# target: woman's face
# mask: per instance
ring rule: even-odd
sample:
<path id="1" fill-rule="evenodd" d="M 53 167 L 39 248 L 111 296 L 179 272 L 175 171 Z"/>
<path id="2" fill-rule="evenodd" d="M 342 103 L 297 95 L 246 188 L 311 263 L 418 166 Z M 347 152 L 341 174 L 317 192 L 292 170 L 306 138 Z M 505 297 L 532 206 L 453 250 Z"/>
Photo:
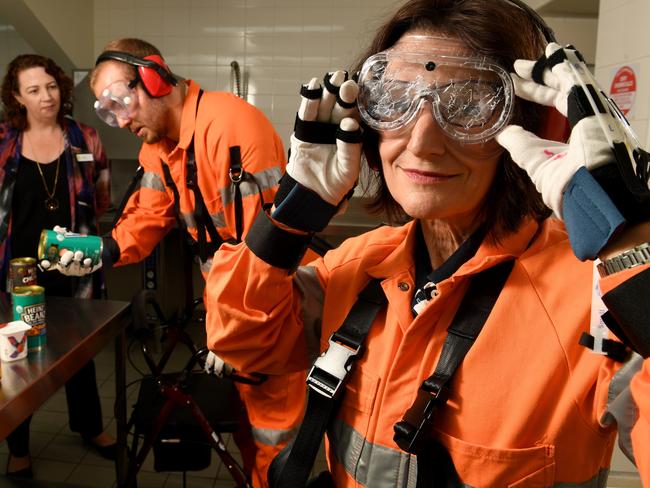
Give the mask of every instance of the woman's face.
<path id="1" fill-rule="evenodd" d="M 55 78 L 48 74 L 43 67 L 33 67 L 18 72 L 18 86 L 19 90 L 15 97 L 18 102 L 25 106 L 29 117 L 41 120 L 56 119 L 60 109 L 61 99 L 60 90 Z"/>
<path id="2" fill-rule="evenodd" d="M 494 178 L 500 157 L 503 151 L 493 138 L 483 143 L 462 143 L 445 134 L 434 119 L 431 103 L 424 103 L 412 122 L 401 130 L 380 132 L 379 149 L 385 181 L 391 194 L 410 217 L 426 220 L 445 220 L 456 226 L 471 226 Z M 458 40 L 450 38 L 430 38 L 418 42 L 423 50 L 429 48 L 455 55 L 461 54 L 470 56 L 471 52 Z M 412 51 L 412 46 L 405 47 L 403 42 L 408 33 L 394 46 L 394 50 Z"/>

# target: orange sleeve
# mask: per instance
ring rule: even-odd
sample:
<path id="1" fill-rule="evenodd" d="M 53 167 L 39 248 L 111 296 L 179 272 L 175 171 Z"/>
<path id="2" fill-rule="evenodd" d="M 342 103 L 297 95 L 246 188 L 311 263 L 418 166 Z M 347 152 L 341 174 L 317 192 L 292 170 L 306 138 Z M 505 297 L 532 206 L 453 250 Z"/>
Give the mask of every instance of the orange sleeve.
<path id="1" fill-rule="evenodd" d="M 242 236 L 245 236 L 262 207 L 262 203 L 272 203 L 279 184 L 279 180 L 285 169 L 286 161 L 282 141 L 270 122 L 260 110 L 253 106 L 229 95 L 225 98 L 222 94 L 219 99 L 220 116 L 216 118 L 212 117 L 207 127 L 205 145 L 208 158 L 216 169 L 216 178 L 220 186 L 219 190 L 222 195 L 225 227 L 218 229 L 225 239 L 234 239 L 236 235 L 235 199 L 234 188 L 229 176 L 230 162 L 230 147 L 239 145 L 242 167 L 246 175 L 239 186 L 242 202 Z"/>
<path id="2" fill-rule="evenodd" d="M 239 370 L 278 374 L 303 370 L 308 366 L 307 352 L 300 309 L 301 294 L 293 285 L 293 275 L 288 274 L 286 270 L 275 268 L 262 261 L 247 248 L 244 242 L 237 245 L 224 244 L 216 254 L 206 284 L 207 313 L 206 322 L 207 344 L 210 349 L 219 352 L 219 356 Z"/>
<path id="3" fill-rule="evenodd" d="M 147 144 L 143 144 L 139 157 L 141 165 L 145 171 L 139 187 L 130 197 L 122 215 L 111 234 L 120 248 L 120 257 L 115 266 L 124 265 L 140 261 L 149 255 L 175 223 L 175 216 L 173 202 L 168 193 L 165 184 L 160 161 L 155 148 Z"/>

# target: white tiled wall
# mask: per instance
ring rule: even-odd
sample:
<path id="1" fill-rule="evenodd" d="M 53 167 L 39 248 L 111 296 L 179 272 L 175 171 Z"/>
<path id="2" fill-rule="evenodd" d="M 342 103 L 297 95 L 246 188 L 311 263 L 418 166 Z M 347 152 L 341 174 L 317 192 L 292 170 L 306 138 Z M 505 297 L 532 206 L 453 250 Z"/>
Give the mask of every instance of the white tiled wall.
<path id="1" fill-rule="evenodd" d="M 120 37 L 137 37 L 145 39 L 158 47 L 175 73 L 193 79 L 209 90 L 231 90 L 231 61 L 236 60 L 248 79 L 248 100 L 265 112 L 287 145 L 297 107 L 300 83 L 314 76 L 321 78 L 326 71 L 349 66 L 380 22 L 399 4 L 392 0 L 238 0 L 95 0 L 95 54 L 99 53 L 108 41 Z"/>

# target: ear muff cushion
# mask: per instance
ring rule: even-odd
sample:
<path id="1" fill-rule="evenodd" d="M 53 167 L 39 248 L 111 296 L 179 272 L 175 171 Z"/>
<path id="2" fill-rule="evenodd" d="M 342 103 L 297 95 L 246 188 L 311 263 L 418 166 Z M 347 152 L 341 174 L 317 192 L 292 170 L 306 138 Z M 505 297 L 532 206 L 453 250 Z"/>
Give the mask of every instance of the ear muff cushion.
<path id="1" fill-rule="evenodd" d="M 173 85 L 159 73 L 156 69 L 147 67 L 139 66 L 138 68 L 138 72 L 144 86 L 149 94 L 153 97 L 159 97 L 164 96 L 170 93 Z M 160 66 L 161 69 L 170 74 L 170 70 L 163 60 L 159 55 L 151 55 L 143 58 L 144 59 L 155 63 Z"/>

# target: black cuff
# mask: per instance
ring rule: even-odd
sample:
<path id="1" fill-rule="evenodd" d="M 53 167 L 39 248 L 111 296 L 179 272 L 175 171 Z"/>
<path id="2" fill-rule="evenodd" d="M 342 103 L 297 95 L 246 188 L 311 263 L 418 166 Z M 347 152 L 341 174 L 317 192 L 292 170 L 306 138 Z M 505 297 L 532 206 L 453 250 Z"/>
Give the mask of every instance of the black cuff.
<path id="1" fill-rule="evenodd" d="M 281 229 L 274 224 L 266 212 L 260 211 L 244 240 L 249 249 L 258 257 L 272 266 L 292 271 L 296 270 L 312 239 L 312 234 L 303 235 L 294 233 Z"/>
<path id="2" fill-rule="evenodd" d="M 102 239 L 102 267 L 106 269 L 106 268 L 110 267 L 119 260 L 121 252 L 117 243 L 112 237 L 108 236 L 104 236 Z"/>
<path id="3" fill-rule="evenodd" d="M 275 199 L 275 210 L 272 215 L 273 219 L 291 228 L 308 232 L 319 232 L 323 230 L 338 210 L 338 206 L 333 205 L 325 201 L 316 193 L 300 184 L 286 172 L 282 178 L 280 186 Z"/>
<path id="4" fill-rule="evenodd" d="M 650 357 L 650 329 L 647 325 L 648 317 L 650 317 L 650 303 L 647 292 L 650 287 L 650 270 L 644 270 L 624 282 L 603 296 L 603 301 L 607 307 L 609 312 L 619 325 L 625 337 L 618 337 L 645 358 Z"/>

